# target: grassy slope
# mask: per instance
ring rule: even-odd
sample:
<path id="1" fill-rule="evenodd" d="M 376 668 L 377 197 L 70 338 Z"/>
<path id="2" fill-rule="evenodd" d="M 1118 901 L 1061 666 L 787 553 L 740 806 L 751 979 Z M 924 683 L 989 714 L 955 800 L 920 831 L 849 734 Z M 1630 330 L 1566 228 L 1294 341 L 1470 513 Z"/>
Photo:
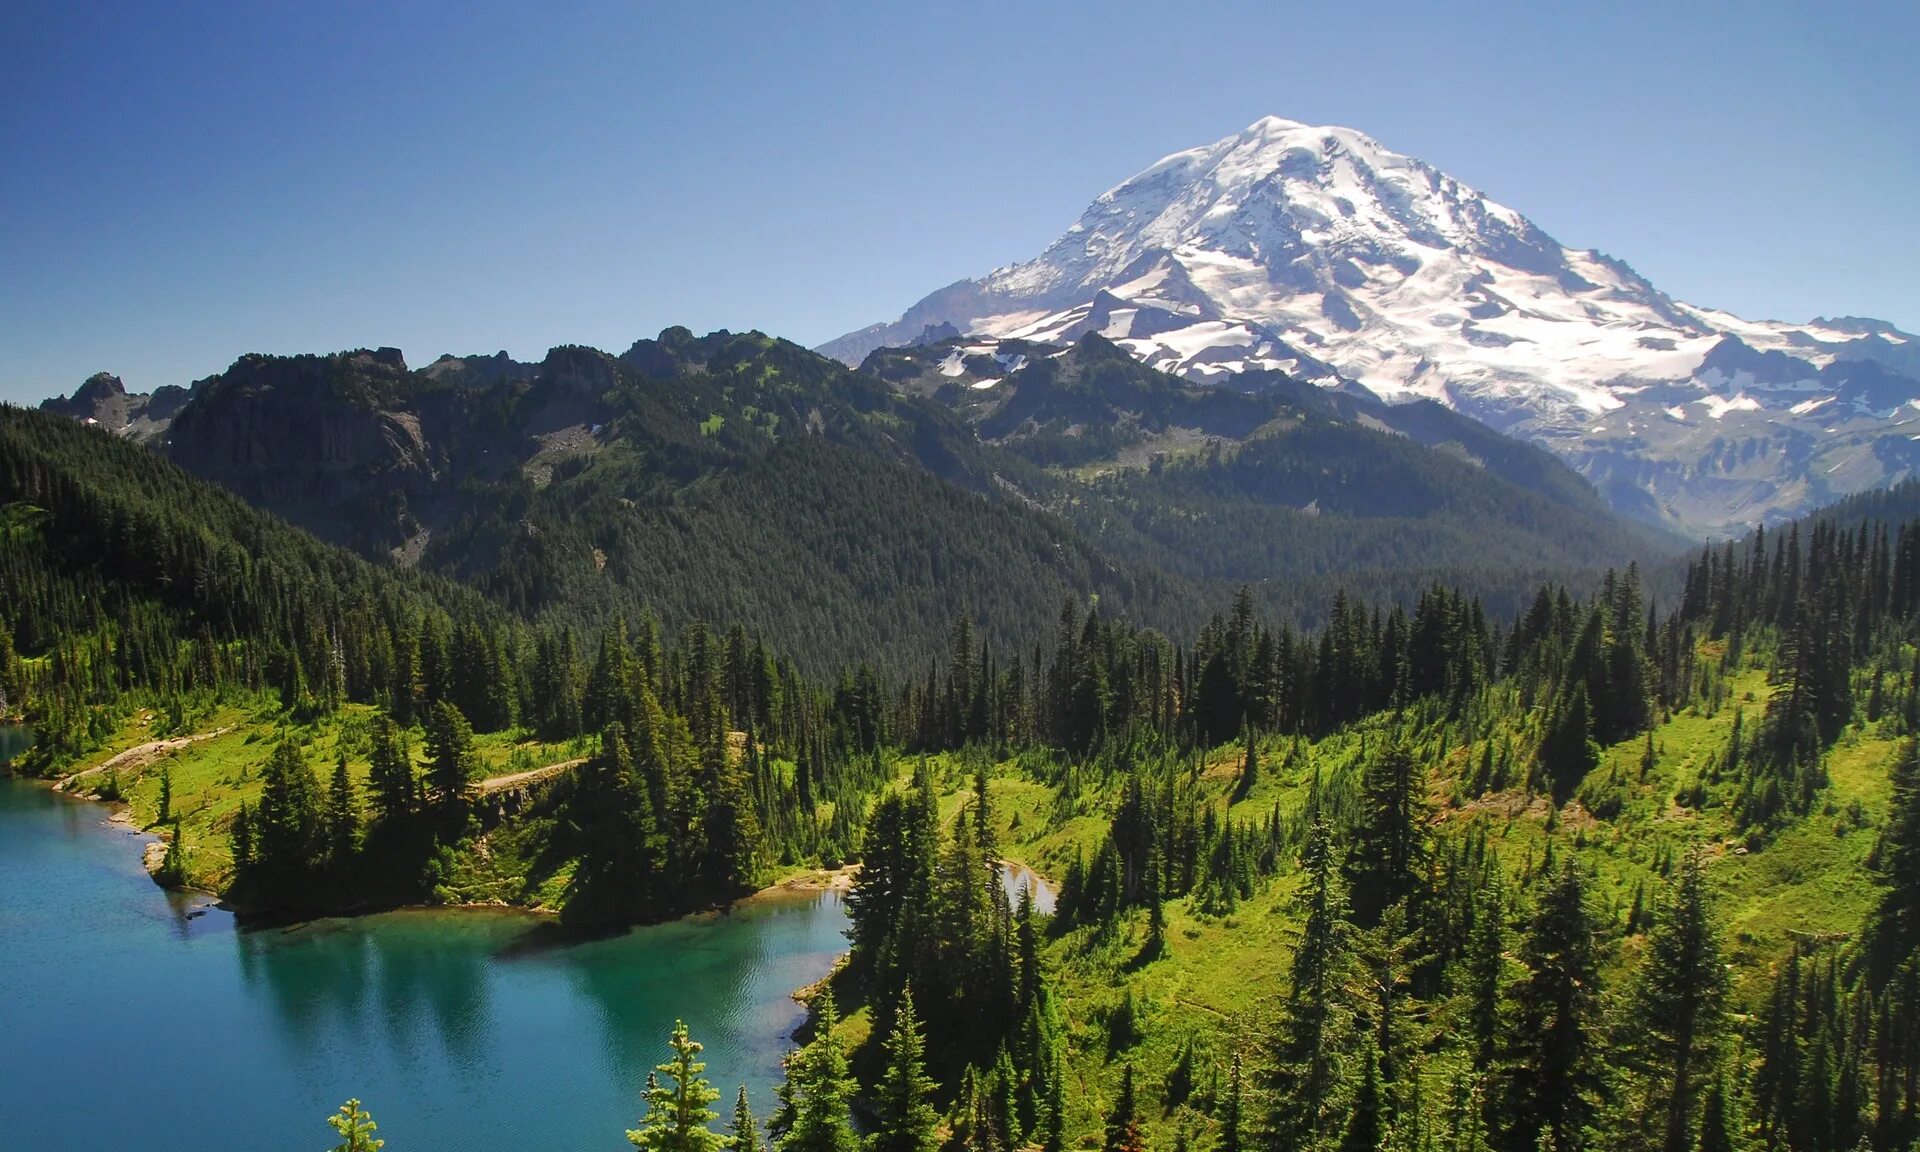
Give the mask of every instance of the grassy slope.
<path id="1" fill-rule="evenodd" d="M 376 710 L 355 704 L 305 727 L 289 725 L 276 700 L 262 699 L 250 705 L 224 704 L 189 717 L 182 730 L 165 736 L 221 734 L 160 755 L 147 764 L 108 772 L 92 771 L 121 753 L 160 738 L 151 712 L 136 712 L 101 748 L 62 769 L 64 774 L 88 773 L 73 784 L 78 793 L 111 799 L 115 784 L 131 824 L 171 839 L 172 829 L 157 825 L 163 770 L 170 775 L 173 812 L 187 836 L 189 880 L 192 886 L 217 891 L 230 880 L 232 863 L 227 836 L 239 804 L 258 802 L 261 769 L 283 731 L 300 743 L 324 790 L 335 764 L 344 751 L 364 809 L 367 768 L 367 730 Z M 547 905 L 556 900 L 567 873 L 536 874 L 525 855 L 524 829 L 509 823 L 462 847 L 443 886 L 448 902 L 502 902 Z M 569 745 L 541 743 L 516 732 L 477 735 L 474 741 L 485 778 L 564 761 L 582 753 Z M 417 762 L 425 741 L 418 727 L 406 735 Z"/>
<path id="2" fill-rule="evenodd" d="M 1729 677 L 1729 703 L 1712 713 L 1688 709 L 1655 729 L 1656 763 L 1640 781 L 1641 739 L 1605 750 L 1596 778 L 1618 771 L 1628 797 L 1613 819 L 1597 820 L 1575 802 L 1558 812 L 1550 831 L 1547 800 L 1510 791 L 1463 804 L 1450 798 L 1451 783 L 1481 747 L 1456 748 L 1433 776 L 1436 833 L 1453 837 L 1480 820 L 1510 877 L 1541 858 L 1550 837 L 1556 853 L 1575 852 L 1592 877 L 1589 892 L 1594 908 L 1623 926 L 1637 886 L 1644 884 L 1651 908 L 1663 885 L 1655 861 L 1692 841 L 1706 846 L 1726 957 L 1734 967 L 1736 1012 L 1756 1006 L 1772 964 L 1785 954 L 1795 933 L 1850 933 L 1880 891 L 1864 865 L 1888 799 L 1887 769 L 1895 742 L 1869 725 L 1851 730 L 1829 755 L 1830 784 L 1810 814 L 1762 842 L 1737 837 L 1728 807 L 1732 785 L 1716 785 L 1699 812 L 1674 800 L 1727 745 L 1736 707 L 1756 722 L 1770 692 L 1764 671 L 1751 663 Z M 1106 939 L 1085 928 L 1054 939 L 1049 954 L 1060 984 L 1077 1091 L 1069 1092 L 1070 1131 L 1080 1146 L 1095 1146 L 1124 1062 L 1134 1062 L 1151 1147 L 1172 1147 L 1177 1124 L 1206 1125 L 1195 1112 L 1162 1108 L 1165 1081 L 1185 1040 L 1197 1044 L 1196 1082 L 1203 1091 L 1236 1043 L 1259 1042 L 1284 994 L 1298 929 L 1290 904 L 1297 879 L 1290 866 L 1228 917 L 1203 915 L 1186 899 L 1168 904 L 1167 948 L 1161 957 L 1143 963 L 1146 913 Z M 1056 812 L 1051 789 L 1023 777 L 1014 765 L 999 765 L 992 785 L 1005 853 L 1057 879 L 1077 850 L 1090 857 L 1104 832 L 1117 781 L 1081 814 Z M 1315 763 L 1329 779 L 1352 754 L 1360 733 L 1385 727 L 1377 720 L 1311 746 L 1288 763 L 1288 741 L 1263 742 L 1261 782 L 1231 811 L 1238 820 L 1263 819 L 1277 803 L 1290 814 L 1302 807 Z M 1224 809 L 1245 751 L 1229 745 L 1210 754 L 1200 775 L 1215 803 Z M 1131 989 L 1142 1039 L 1122 1051 L 1110 1052 L 1107 1020 Z M 1620 940 L 1611 965 L 1613 983 L 1620 986 L 1644 940 Z M 1427 1026 L 1443 1031 L 1451 1025 L 1451 1009 L 1441 1004 Z M 1441 1091 L 1451 1068 L 1430 1066 L 1430 1090 Z M 958 791 L 948 797 L 949 813 L 962 802 Z M 964 775 L 955 764 L 948 776 L 957 784 Z"/>

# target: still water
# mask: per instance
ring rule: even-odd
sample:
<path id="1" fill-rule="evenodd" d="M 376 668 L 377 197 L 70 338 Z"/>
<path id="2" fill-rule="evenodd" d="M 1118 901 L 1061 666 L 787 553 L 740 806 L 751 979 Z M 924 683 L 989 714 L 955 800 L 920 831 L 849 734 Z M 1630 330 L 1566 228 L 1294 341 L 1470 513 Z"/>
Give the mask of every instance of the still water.
<path id="1" fill-rule="evenodd" d="M 639 1115 L 638 1091 L 677 1016 L 707 1045 L 708 1075 L 725 1091 L 724 1110 L 743 1081 L 761 1118 L 771 1111 L 781 1055 L 802 1015 L 790 992 L 824 975 L 845 945 L 846 914 L 834 895 L 800 894 L 750 904 L 732 913 L 639 930 L 617 939 L 561 947 L 543 945 L 530 917 L 501 911 L 407 912 L 244 932 L 203 897 L 172 896 L 154 887 L 140 869 L 141 837 L 106 823 L 106 808 L 0 777 L 0 1147 L 39 1152 L 315 1150 L 332 1146 L 325 1118 L 346 1096 L 359 1096 L 373 1113 L 390 1152 L 618 1149 Z"/>

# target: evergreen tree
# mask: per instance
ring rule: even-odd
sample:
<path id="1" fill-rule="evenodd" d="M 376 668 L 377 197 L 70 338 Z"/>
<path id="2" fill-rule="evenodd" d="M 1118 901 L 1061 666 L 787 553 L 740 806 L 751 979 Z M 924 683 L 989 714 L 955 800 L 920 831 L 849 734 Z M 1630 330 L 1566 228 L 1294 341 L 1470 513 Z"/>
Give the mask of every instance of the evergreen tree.
<path id="1" fill-rule="evenodd" d="M 1301 860 L 1305 879 L 1296 903 L 1303 917 L 1302 937 L 1294 956 L 1290 986 L 1275 1046 L 1272 1091 L 1273 1109 L 1268 1126 L 1282 1152 L 1308 1148 L 1334 1134 L 1329 1129 L 1336 1117 L 1332 1104 L 1340 1079 L 1341 1046 L 1350 1033 L 1351 1012 L 1345 990 L 1351 963 L 1345 893 L 1334 858 L 1331 825 L 1324 814 L 1314 814 Z"/>
<path id="2" fill-rule="evenodd" d="M 1121 1082 L 1115 1101 L 1106 1118 L 1104 1152 L 1122 1152 L 1138 1140 L 1138 1115 L 1133 1064 L 1129 1061 L 1123 1066 Z"/>
<path id="3" fill-rule="evenodd" d="M 349 1099 L 341 1107 L 338 1114 L 329 1117 L 328 1123 L 341 1138 L 341 1142 L 331 1152 L 379 1152 L 386 1142 L 371 1135 L 378 1129 L 369 1112 L 362 1110 L 359 1099 Z"/>
<path id="4" fill-rule="evenodd" d="M 252 813 L 249 805 L 243 799 L 234 816 L 229 831 L 230 852 L 236 873 L 244 873 L 253 865 L 255 858 L 255 844 Z"/>
<path id="5" fill-rule="evenodd" d="M 1877 849 L 1878 869 L 1887 886 L 1873 918 L 1871 931 L 1876 983 L 1885 983 L 1897 965 L 1920 952 L 1920 740 L 1911 737 L 1904 742 L 1890 770 L 1892 789 L 1888 814 Z"/>
<path id="6" fill-rule="evenodd" d="M 1380 1076 L 1377 1056 L 1369 1050 L 1362 1076 L 1339 1148 L 1340 1152 L 1377 1152 L 1384 1147 L 1383 1139 L 1387 1130 L 1385 1107 L 1379 1082 Z"/>
<path id="7" fill-rule="evenodd" d="M 1502 993 L 1506 962 L 1505 900 L 1496 872 L 1486 880 L 1474 908 L 1475 916 L 1466 959 L 1468 1015 L 1475 1067 L 1485 1070 L 1494 1066 L 1500 1035 Z"/>
<path id="8" fill-rule="evenodd" d="M 738 1090 L 734 1112 L 727 1129 L 724 1145 L 728 1152 L 765 1152 L 757 1124 L 750 1107 L 747 1089 L 743 1083 Z"/>
<path id="9" fill-rule="evenodd" d="M 770 1125 L 775 1152 L 858 1152 L 860 1144 L 852 1125 L 850 1106 L 856 1086 L 849 1072 L 847 1056 L 837 1033 L 839 1020 L 833 994 L 826 989 L 815 1002 L 815 1038 L 788 1056 L 779 1107 Z"/>
<path id="10" fill-rule="evenodd" d="M 386 715 L 375 717 L 370 732 L 368 787 L 377 819 L 382 822 L 398 822 L 413 812 L 417 799 L 417 785 L 412 764 L 403 746 L 396 725 Z"/>
<path id="11" fill-rule="evenodd" d="M 1220 1120 L 1220 1133 L 1214 1152 L 1245 1152 L 1245 1137 L 1242 1130 L 1244 1110 L 1244 1090 L 1241 1054 L 1236 1050 L 1231 1058 L 1226 1100 L 1222 1104 Z"/>
<path id="12" fill-rule="evenodd" d="M 460 804 L 467 799 L 479 770 L 479 761 L 473 745 L 473 729 L 458 707 L 449 701 L 441 700 L 433 706 L 426 732 L 426 750 L 428 758 L 428 776 L 436 801 L 444 807 Z"/>
<path id="13" fill-rule="evenodd" d="M 1666 1152 L 1686 1152 L 1691 1140 L 1693 1105 L 1701 1083 L 1700 1064 L 1720 1025 L 1727 980 L 1710 912 L 1700 851 L 1695 847 L 1684 854 L 1669 898 L 1649 934 L 1647 954 L 1635 983 L 1631 1016 L 1632 1040 L 1629 1051 L 1646 1075 L 1663 1132 L 1659 1146 Z"/>
<path id="14" fill-rule="evenodd" d="M 1504 1146 L 1519 1152 L 1531 1149 L 1544 1132 L 1558 1149 L 1577 1148 L 1595 1107 L 1601 1081 L 1595 1019 L 1600 988 L 1594 929 L 1577 869 L 1570 860 L 1544 890 L 1523 944 L 1520 958 L 1527 971 L 1513 989 L 1513 1008 L 1499 1075 Z"/>
<path id="15" fill-rule="evenodd" d="M 328 791 L 323 826 L 323 833 L 328 861 L 336 870 L 347 868 L 359 850 L 361 834 L 361 815 L 357 795 L 349 773 L 347 760 L 343 753 L 337 760 Z"/>
<path id="16" fill-rule="evenodd" d="M 288 737 L 281 740 L 269 757 L 262 773 L 262 791 L 252 824 L 255 843 L 256 864 L 284 878 L 308 869 L 317 857 L 320 814 L 318 787 L 312 772 L 296 744 Z"/>
<path id="17" fill-rule="evenodd" d="M 1584 683 L 1576 683 L 1549 711 L 1538 751 L 1540 765 L 1555 798 L 1563 801 L 1571 797 L 1579 784 L 1598 765 L 1600 750 L 1594 739 L 1588 691 Z"/>
<path id="18" fill-rule="evenodd" d="M 1728 1085 L 1723 1070 L 1710 1085 L 1703 1102 L 1700 1126 L 1695 1152 L 1734 1152 L 1734 1125 L 1729 1114 Z"/>
<path id="19" fill-rule="evenodd" d="M 156 824 L 166 824 L 172 820 L 172 784 L 170 764 L 163 764 L 160 776 Z"/>
<path id="20" fill-rule="evenodd" d="M 1368 763 L 1363 782 L 1362 814 L 1346 864 L 1355 921 L 1365 925 L 1377 923 L 1383 910 L 1416 894 L 1424 881 L 1428 856 L 1428 810 L 1425 779 L 1405 738 L 1396 738 Z"/>
<path id="21" fill-rule="evenodd" d="M 651 793 L 629 750 L 624 726 L 615 720 L 602 735 L 598 752 L 582 767 L 563 810 L 574 831 L 579 854 L 562 914 L 570 923 L 623 923 L 642 919 L 652 910 L 662 882 L 667 847 L 654 813 Z"/>
<path id="22" fill-rule="evenodd" d="M 937 1129 L 938 1115 L 932 1103 L 935 1084 L 925 1071 L 925 1044 L 909 989 L 902 994 L 892 1029 L 885 1041 L 886 1064 L 874 1098 L 877 1125 L 868 1143 L 869 1152 L 931 1152 L 938 1147 Z"/>
<path id="23" fill-rule="evenodd" d="M 719 1152 L 726 1142 L 707 1126 L 719 1115 L 708 1106 L 721 1096 L 704 1077 L 705 1063 L 698 1059 L 704 1045 L 692 1040 L 684 1023 L 677 1020 L 668 1044 L 673 1054 L 668 1062 L 657 1065 L 644 1093 L 648 1110 L 640 1128 L 625 1133 L 635 1147 L 653 1152 Z M 660 1082 L 662 1077 L 672 1081 L 671 1086 Z"/>

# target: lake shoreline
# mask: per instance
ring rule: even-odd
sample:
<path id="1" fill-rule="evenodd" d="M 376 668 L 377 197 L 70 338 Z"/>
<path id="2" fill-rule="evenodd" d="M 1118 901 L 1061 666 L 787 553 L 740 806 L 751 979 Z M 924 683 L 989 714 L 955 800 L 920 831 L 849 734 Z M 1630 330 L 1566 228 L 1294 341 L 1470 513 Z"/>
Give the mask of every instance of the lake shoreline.
<path id="1" fill-rule="evenodd" d="M 64 786 L 79 775 L 50 778 L 5 771 L 0 776 L 41 789 L 75 803 L 96 806 L 105 810 L 104 825 L 142 840 L 140 863 L 150 882 L 164 891 L 209 899 L 209 905 L 234 914 L 244 928 L 286 928 L 320 920 L 418 912 L 481 912 L 508 913 L 523 916 L 539 925 L 559 926 L 559 909 L 493 900 L 432 903 L 370 904 L 312 914 L 278 915 L 236 904 L 221 893 L 192 885 L 164 883 L 158 875 L 169 840 L 161 831 L 137 825 L 131 817 L 131 807 L 123 801 L 106 799 Z M 609 935 L 658 924 L 719 918 L 754 906 L 812 898 L 829 892 L 843 898 L 851 889 L 860 865 L 851 864 L 833 868 L 803 869 L 723 904 L 657 920 L 644 921 L 609 931 Z M 581 934 L 580 939 L 592 939 L 592 934 Z"/>

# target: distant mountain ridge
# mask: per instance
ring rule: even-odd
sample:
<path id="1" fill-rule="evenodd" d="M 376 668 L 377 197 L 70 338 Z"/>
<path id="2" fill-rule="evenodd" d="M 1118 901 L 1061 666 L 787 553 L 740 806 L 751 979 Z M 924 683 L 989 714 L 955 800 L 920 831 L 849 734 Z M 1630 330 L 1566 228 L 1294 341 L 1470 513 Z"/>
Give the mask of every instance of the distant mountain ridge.
<path id="1" fill-rule="evenodd" d="M 1619 260 L 1564 246 L 1522 216 L 1421 161 L 1390 151 L 1360 132 L 1268 117 L 1216 143 L 1169 156 L 1099 197 L 1040 257 L 936 290 L 891 323 L 875 325 L 822 345 L 820 352 L 857 364 L 875 349 L 951 334 L 1061 344 L 1096 331 L 1148 364 L 1202 382 L 1227 382 L 1243 372 L 1276 371 L 1327 386 L 1360 386 L 1390 401 L 1430 398 L 1507 433 L 1548 446 L 1594 482 L 1620 510 L 1705 535 L 1796 515 L 1833 498 L 1914 475 L 1920 458 L 1920 340 L 1881 321 L 1847 317 L 1802 324 L 1751 321 L 1673 300 Z"/>
<path id="2" fill-rule="evenodd" d="M 1341 588 L 1407 603 L 1435 580 L 1471 587 L 1504 612 L 1543 579 L 1581 579 L 1607 566 L 1670 552 L 1677 541 L 1612 515 L 1588 485 L 1551 457 L 1433 404 L 1387 406 L 1359 391 L 1331 392 L 1271 370 L 1244 378 L 1250 391 L 1220 390 L 1154 370 L 1094 332 L 1066 346 L 1004 344 L 981 356 L 953 339 L 876 357 L 863 372 L 764 334 L 668 330 L 619 354 L 563 345 L 535 364 L 497 356 L 443 357 L 416 371 L 392 348 L 317 356 L 245 356 L 168 407 L 97 380 L 46 407 L 140 440 L 197 475 L 361 555 L 459 578 L 524 616 L 595 620 L 653 610 L 667 623 L 732 619 L 822 667 L 879 650 L 906 668 L 941 650 L 953 618 L 968 614 L 996 644 L 1024 643 L 1050 629 L 1055 608 L 1069 595 L 1166 630 L 1194 629 L 1245 582 L 1267 606 L 1307 621 Z"/>

